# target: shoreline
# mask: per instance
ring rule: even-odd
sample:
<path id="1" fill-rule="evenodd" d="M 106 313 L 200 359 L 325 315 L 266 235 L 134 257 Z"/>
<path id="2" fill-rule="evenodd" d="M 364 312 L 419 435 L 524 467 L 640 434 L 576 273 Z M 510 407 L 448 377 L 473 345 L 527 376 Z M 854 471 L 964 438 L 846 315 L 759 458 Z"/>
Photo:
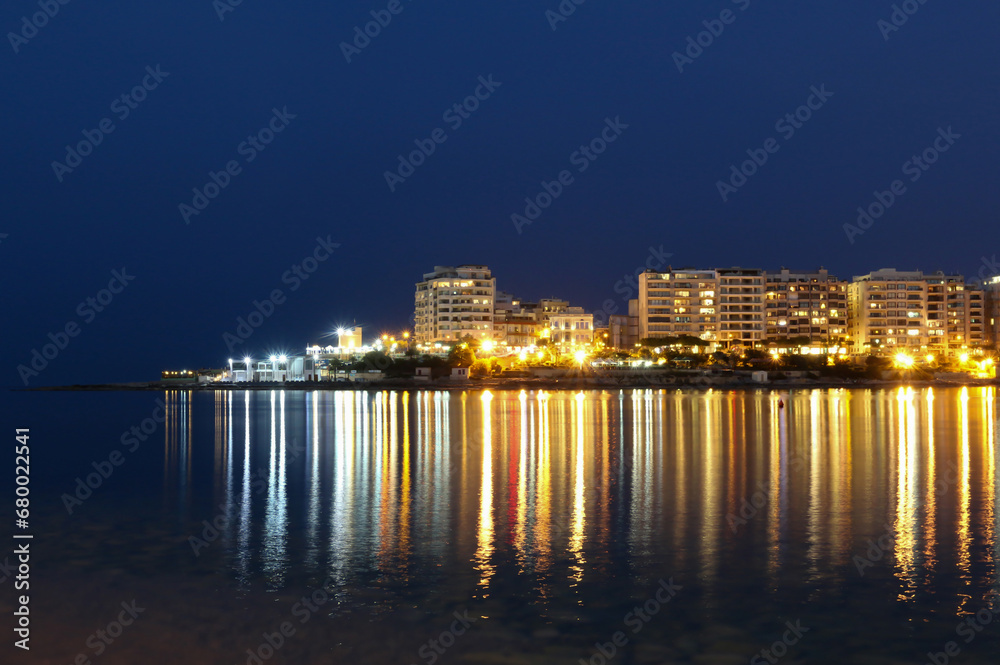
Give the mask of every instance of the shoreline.
<path id="1" fill-rule="evenodd" d="M 841 380 L 795 378 L 758 383 L 724 377 L 700 377 L 677 381 L 661 381 L 632 377 L 621 379 L 581 377 L 559 379 L 545 378 L 487 379 L 419 381 L 407 378 L 365 382 L 305 382 L 301 381 L 265 383 L 175 383 L 158 381 L 105 384 L 82 384 L 10 389 L 23 392 L 129 392 L 182 390 L 187 391 L 259 391 L 282 390 L 309 391 L 335 391 L 410 390 L 414 391 L 523 390 L 552 390 L 567 391 L 603 389 L 669 389 L 701 391 L 710 389 L 783 391 L 799 389 L 875 389 L 905 387 L 982 387 L 1000 384 L 996 379 L 970 379 L 965 381 L 921 380 L 879 380 L 875 379 Z"/>

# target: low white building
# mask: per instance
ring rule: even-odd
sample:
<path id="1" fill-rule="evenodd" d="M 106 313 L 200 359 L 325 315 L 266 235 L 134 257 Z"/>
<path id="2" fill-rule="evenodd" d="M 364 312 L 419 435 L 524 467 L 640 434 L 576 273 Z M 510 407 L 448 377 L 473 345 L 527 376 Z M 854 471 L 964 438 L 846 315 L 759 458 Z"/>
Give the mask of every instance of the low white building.
<path id="1" fill-rule="evenodd" d="M 231 371 L 229 381 L 234 382 L 274 382 L 297 381 L 318 381 L 320 377 L 315 358 L 310 356 L 271 356 L 263 360 L 256 360 L 249 358 L 230 361 Z"/>
<path id="2" fill-rule="evenodd" d="M 570 307 L 566 310 L 549 316 L 549 329 L 550 343 L 560 346 L 585 346 L 593 343 L 594 331 L 593 314 L 584 313 L 583 309 L 579 307 Z"/>

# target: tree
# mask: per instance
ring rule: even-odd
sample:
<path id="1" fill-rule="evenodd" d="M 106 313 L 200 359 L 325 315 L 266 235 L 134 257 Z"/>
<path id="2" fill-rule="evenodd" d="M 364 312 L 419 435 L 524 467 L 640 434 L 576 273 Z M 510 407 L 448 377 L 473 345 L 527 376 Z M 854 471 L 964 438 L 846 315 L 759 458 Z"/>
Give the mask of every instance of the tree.
<path id="1" fill-rule="evenodd" d="M 485 378 L 494 375 L 500 371 L 499 363 L 496 358 L 491 358 L 487 359 L 476 359 L 471 365 L 469 375 L 473 378 Z"/>
<path id="2" fill-rule="evenodd" d="M 475 355 L 468 345 L 459 343 L 453 346 L 448 355 L 448 363 L 450 367 L 470 367 L 476 360 Z"/>

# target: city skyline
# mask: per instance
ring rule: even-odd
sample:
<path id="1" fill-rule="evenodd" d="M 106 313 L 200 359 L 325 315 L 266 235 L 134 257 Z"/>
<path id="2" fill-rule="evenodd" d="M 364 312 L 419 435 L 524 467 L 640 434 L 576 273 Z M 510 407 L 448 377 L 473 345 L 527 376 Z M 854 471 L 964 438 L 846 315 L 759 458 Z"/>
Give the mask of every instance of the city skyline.
<path id="1" fill-rule="evenodd" d="M 410 281 L 436 263 L 480 262 L 507 277 L 503 289 L 529 297 L 558 296 L 596 312 L 609 300 L 626 307 L 614 286 L 637 268 L 668 254 L 673 266 L 819 267 L 846 277 L 885 267 L 996 275 L 994 162 L 1000 134 L 990 112 L 999 96 L 990 29 L 1000 18 L 1000 7 L 918 4 L 916 13 L 894 15 L 893 4 L 804 6 L 706 0 L 681 6 L 544 5 L 518 0 L 496 8 L 402 2 L 394 15 L 385 2 L 280 6 L 220 3 L 167 8 L 142 2 L 113 10 L 61 4 L 50 18 L 35 0 L 0 17 L 7 39 L 0 69 L 13 94 L 6 155 L 6 216 L 0 224 L 0 269 L 9 283 L 3 327 L 14 355 L 5 384 L 19 385 L 16 367 L 71 322 L 82 330 L 45 370 L 44 382 L 119 381 L 223 355 L 220 339 L 278 288 L 287 297 L 251 340 L 261 348 L 292 345 L 354 320 L 373 330 L 404 328 L 411 312 Z M 76 315 L 79 304 L 97 296 L 123 266 L 135 279 L 92 319 Z"/>

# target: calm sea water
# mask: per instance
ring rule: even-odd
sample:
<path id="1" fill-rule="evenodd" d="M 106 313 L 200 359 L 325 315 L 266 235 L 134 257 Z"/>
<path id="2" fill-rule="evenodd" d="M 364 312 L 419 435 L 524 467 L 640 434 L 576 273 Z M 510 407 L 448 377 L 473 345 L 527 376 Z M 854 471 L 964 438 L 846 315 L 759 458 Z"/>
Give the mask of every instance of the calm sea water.
<path id="1" fill-rule="evenodd" d="M 12 444 L 14 427 L 32 428 L 32 649 L 29 655 L 4 646 L 5 662 L 72 663 L 78 654 L 100 663 L 412 663 L 613 663 L 925 663 L 930 651 L 961 663 L 996 663 L 1000 652 L 1000 618 L 988 607 L 1000 588 L 1000 527 L 995 388 L 888 390 L 503 392 L 315 392 L 21 393 L 10 396 L 3 421 Z M 132 599 L 144 610 L 109 643 L 94 634 L 114 622 Z M 12 579 L 4 580 L 1 609 L 11 627 Z M 166 421 L 156 424 L 157 400 L 164 400 Z M 12 489 L 2 509 L 13 524 Z"/>

